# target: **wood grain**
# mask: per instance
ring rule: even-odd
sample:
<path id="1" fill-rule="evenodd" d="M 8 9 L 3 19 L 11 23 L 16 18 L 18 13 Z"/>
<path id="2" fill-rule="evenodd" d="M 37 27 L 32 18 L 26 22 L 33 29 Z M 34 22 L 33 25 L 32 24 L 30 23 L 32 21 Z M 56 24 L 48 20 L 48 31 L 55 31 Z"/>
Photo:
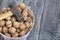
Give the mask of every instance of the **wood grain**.
<path id="1" fill-rule="evenodd" d="M 44 13 L 42 22 L 41 27 L 40 33 L 39 36 L 40 37 L 39 40 L 60 40 L 60 36 L 59 38 L 60 34 L 60 21 L 59 23 L 60 19 L 60 0 L 46 0 L 45 2 Z"/>

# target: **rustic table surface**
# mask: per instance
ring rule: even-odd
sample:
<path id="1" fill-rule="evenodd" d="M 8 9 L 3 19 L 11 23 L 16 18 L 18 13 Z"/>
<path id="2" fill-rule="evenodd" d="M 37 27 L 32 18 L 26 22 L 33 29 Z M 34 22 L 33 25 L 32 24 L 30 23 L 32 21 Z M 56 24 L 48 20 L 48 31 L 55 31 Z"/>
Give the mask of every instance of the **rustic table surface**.
<path id="1" fill-rule="evenodd" d="M 60 0 L 23 0 L 23 2 L 33 10 L 35 17 L 35 24 L 33 29 L 28 37 L 28 39 L 26 40 L 60 40 L 60 18 L 59 20 L 60 16 L 59 17 L 60 13 Z M 3 39 L 0 35 L 0 40 L 4 40 Z"/>

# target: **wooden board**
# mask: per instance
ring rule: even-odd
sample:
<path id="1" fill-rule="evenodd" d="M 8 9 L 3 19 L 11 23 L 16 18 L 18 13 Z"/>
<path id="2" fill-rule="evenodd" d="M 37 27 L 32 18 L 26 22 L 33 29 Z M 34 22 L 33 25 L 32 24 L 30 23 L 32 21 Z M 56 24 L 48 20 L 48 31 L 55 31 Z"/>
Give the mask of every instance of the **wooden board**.
<path id="1" fill-rule="evenodd" d="M 41 26 L 41 30 L 38 32 L 40 32 L 39 35 L 39 40 L 60 40 L 60 0 L 45 0 L 45 4 L 44 11 L 43 18 Z"/>

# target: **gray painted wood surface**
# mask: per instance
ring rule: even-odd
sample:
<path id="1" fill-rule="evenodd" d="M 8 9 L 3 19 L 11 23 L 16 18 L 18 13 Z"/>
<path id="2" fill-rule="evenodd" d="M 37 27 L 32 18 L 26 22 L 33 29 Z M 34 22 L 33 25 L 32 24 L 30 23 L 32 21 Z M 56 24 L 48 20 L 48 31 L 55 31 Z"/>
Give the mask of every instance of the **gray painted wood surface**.
<path id="1" fill-rule="evenodd" d="M 44 12 L 43 17 L 43 18 L 41 26 L 41 31 L 38 32 L 40 32 L 39 37 L 40 37 L 39 40 L 60 40 L 60 0 L 45 0 L 45 5 L 44 10 L 43 14 Z"/>
<path id="2" fill-rule="evenodd" d="M 23 0 L 23 2 L 33 10 L 35 17 L 35 24 L 33 29 L 28 37 L 28 39 L 26 40 L 60 40 L 60 0 Z M 0 40 L 3 40 L 1 37 L 0 35 Z"/>

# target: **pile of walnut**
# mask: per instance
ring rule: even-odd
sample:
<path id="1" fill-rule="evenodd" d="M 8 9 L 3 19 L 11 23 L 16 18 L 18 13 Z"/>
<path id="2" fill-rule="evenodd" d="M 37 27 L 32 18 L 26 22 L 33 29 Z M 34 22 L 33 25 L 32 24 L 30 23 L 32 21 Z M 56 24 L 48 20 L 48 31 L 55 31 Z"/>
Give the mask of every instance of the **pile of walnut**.
<path id="1" fill-rule="evenodd" d="M 6 18 L 2 20 L 0 20 L 0 32 L 5 35 L 9 37 L 19 37 L 23 36 L 29 32 L 32 27 L 32 19 L 29 15 L 30 11 L 27 9 L 25 4 L 24 3 L 20 3 L 18 7 L 17 7 L 20 11 L 22 14 L 24 18 L 24 21 L 22 22 L 18 22 L 14 16 L 11 16 Z"/>

